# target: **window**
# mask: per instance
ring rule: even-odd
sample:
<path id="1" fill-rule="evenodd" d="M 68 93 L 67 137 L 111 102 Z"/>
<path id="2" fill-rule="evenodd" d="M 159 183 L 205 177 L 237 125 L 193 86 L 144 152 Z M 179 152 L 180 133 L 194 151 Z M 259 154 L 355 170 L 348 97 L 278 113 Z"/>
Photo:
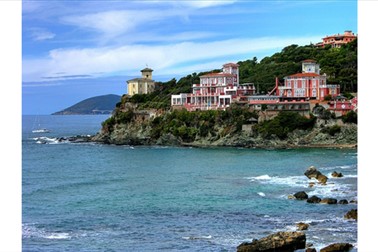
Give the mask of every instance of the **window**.
<path id="1" fill-rule="evenodd" d="M 316 95 L 317 93 L 315 88 L 313 88 L 312 91 L 312 96 L 315 97 L 316 97 Z"/>

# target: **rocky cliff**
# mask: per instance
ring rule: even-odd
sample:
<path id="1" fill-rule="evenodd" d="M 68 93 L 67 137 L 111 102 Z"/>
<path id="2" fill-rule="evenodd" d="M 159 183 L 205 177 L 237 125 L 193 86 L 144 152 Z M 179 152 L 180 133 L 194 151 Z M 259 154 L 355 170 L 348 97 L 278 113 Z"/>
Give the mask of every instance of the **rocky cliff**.
<path id="1" fill-rule="evenodd" d="M 344 123 L 339 119 L 320 120 L 315 118 L 314 125 L 310 128 L 306 129 L 298 128 L 290 130 L 286 127 L 286 133 L 284 137 L 273 134 L 268 135 L 261 130 L 261 123 L 252 123 L 247 118 L 252 115 L 256 116 L 256 114 L 246 114 L 244 112 L 229 114 L 217 112 L 211 112 L 214 117 L 210 117 L 206 114 L 197 115 L 174 112 L 164 112 L 155 110 L 143 111 L 137 110 L 136 107 L 119 109 L 107 121 L 103 122 L 101 131 L 91 139 L 94 141 L 108 144 L 127 145 L 162 145 L 208 147 L 235 147 L 258 148 L 286 148 L 319 147 L 334 147 L 357 148 L 357 124 Z M 237 113 L 237 119 L 229 118 Z M 228 119 L 220 120 L 221 116 Z M 203 117 L 202 120 L 197 119 Z"/>

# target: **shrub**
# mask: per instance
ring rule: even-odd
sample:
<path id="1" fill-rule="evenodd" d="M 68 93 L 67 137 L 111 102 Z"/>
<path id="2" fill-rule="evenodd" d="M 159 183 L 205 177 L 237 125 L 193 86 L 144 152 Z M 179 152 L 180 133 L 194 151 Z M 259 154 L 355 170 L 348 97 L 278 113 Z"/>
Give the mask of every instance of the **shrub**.
<path id="1" fill-rule="evenodd" d="M 321 131 L 322 133 L 326 133 L 332 136 L 333 136 L 337 133 L 340 133 L 341 131 L 341 127 L 338 125 L 332 125 L 334 126 L 330 126 L 324 127 Z"/>
<path id="2" fill-rule="evenodd" d="M 352 111 L 350 111 L 345 115 L 344 115 L 341 117 L 343 122 L 346 123 L 353 123 L 357 124 L 357 113 L 351 110 Z"/>

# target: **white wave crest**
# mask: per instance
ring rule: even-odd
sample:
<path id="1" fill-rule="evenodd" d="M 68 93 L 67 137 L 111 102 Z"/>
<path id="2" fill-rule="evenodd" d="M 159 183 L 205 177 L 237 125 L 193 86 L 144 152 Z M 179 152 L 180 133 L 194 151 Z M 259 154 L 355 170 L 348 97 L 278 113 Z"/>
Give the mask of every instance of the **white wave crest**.
<path id="1" fill-rule="evenodd" d="M 266 196 L 265 193 L 261 192 L 256 193 L 262 197 L 265 197 Z"/>

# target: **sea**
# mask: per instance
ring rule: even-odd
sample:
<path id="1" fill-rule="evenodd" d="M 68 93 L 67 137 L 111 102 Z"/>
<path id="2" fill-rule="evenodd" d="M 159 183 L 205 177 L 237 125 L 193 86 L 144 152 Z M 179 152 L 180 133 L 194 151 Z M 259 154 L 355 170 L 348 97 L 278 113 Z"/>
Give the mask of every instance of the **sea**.
<path id="1" fill-rule="evenodd" d="M 324 204 L 311 204 L 304 201 L 289 199 L 288 196 L 300 191 L 323 198 L 330 197 L 339 200 L 357 201 L 357 151 L 353 149 L 262 149 L 240 148 L 193 148 L 189 147 L 108 145 L 95 143 L 73 143 L 58 140 L 59 138 L 80 135 L 93 135 L 100 131 L 101 125 L 110 115 L 48 115 L 38 116 L 24 115 L 22 119 L 22 250 L 31 252 L 44 251 L 202 251 L 236 251 L 239 244 L 261 238 L 280 231 L 297 231 L 296 223 L 302 222 L 310 224 L 305 232 L 307 243 L 312 243 L 317 250 L 333 243 L 346 242 L 354 245 L 353 252 L 358 250 L 357 221 L 344 219 L 344 215 L 351 209 L 357 209 L 357 203 L 328 205 Z M 303 174 L 309 166 L 314 166 L 329 178 L 327 185 L 308 186 L 310 182 L 317 182 L 308 178 Z M 32 133 L 37 126 L 49 129 L 48 133 Z M 343 178 L 331 178 L 332 171 L 342 172 Z"/>

